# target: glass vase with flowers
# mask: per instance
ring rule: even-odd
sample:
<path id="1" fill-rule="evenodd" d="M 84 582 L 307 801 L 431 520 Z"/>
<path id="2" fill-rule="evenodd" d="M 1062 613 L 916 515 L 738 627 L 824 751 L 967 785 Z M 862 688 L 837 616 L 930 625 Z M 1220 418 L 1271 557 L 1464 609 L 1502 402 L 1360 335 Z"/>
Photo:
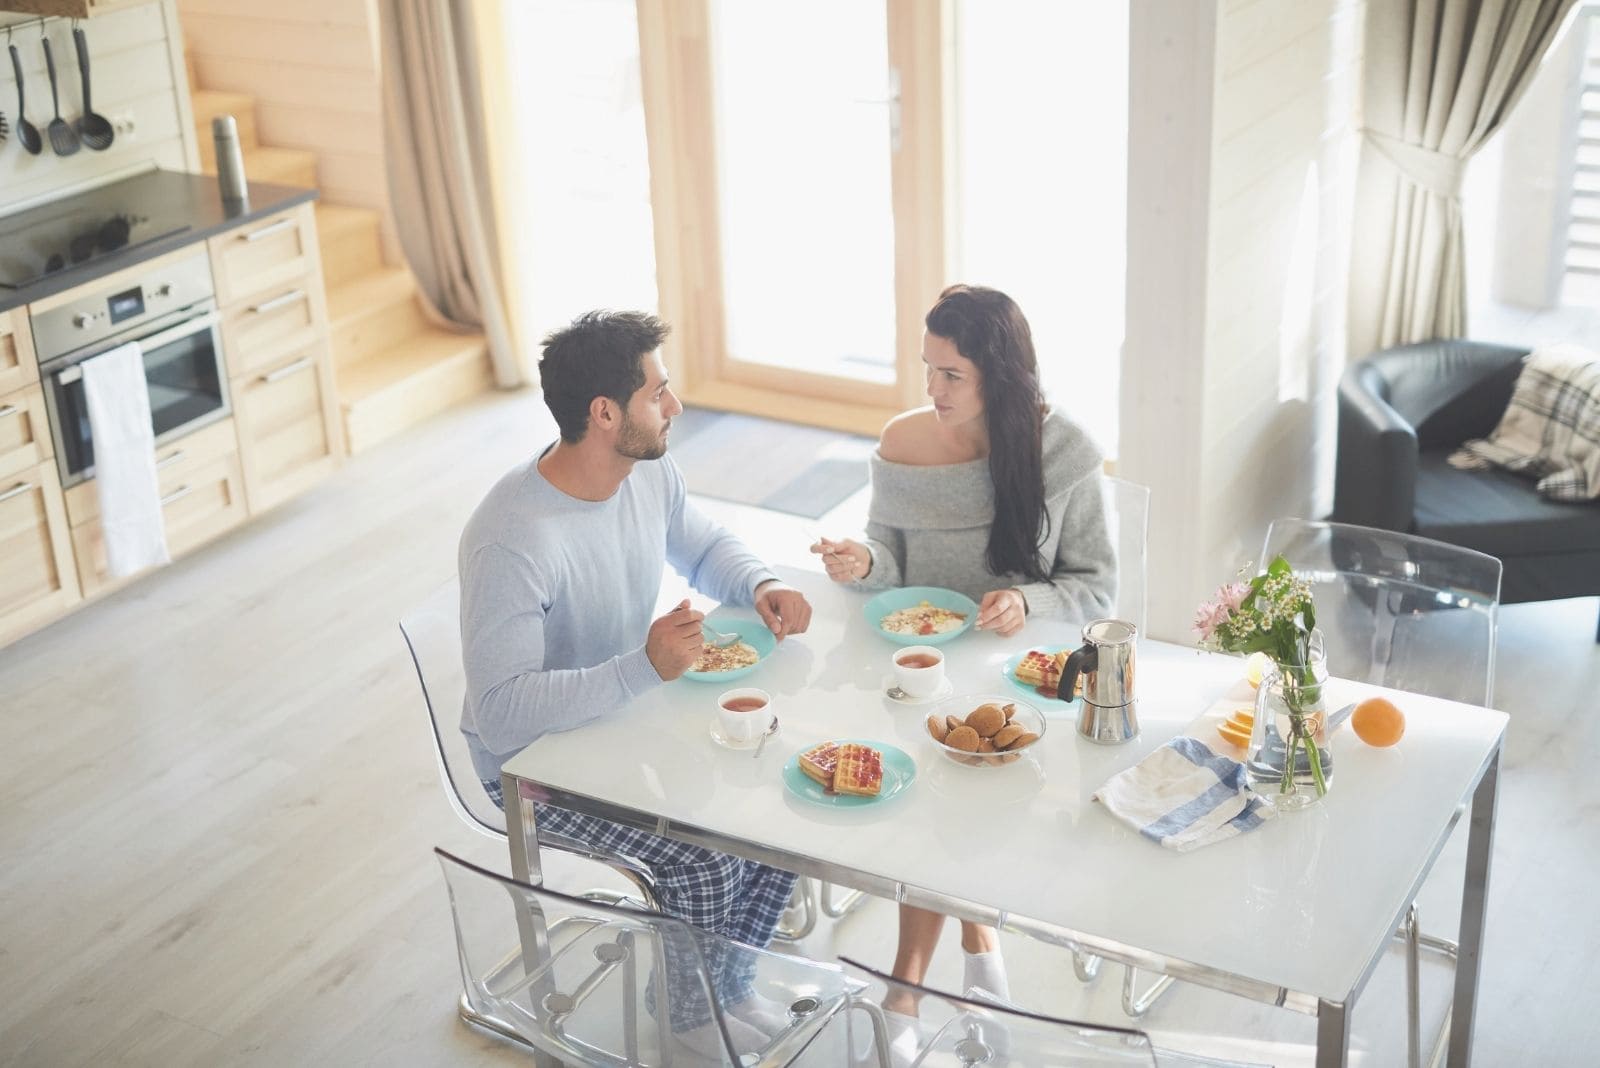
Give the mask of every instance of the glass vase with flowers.
<path id="1" fill-rule="evenodd" d="M 1321 633 L 1317 629 L 1310 584 L 1295 576 L 1288 562 L 1280 555 L 1254 578 L 1225 585 L 1196 612 L 1195 628 L 1203 648 L 1245 655 L 1260 652 L 1272 662 L 1258 688 L 1245 774 L 1257 792 L 1277 808 L 1298 808 L 1324 797 L 1332 781 L 1332 759 L 1326 739 L 1326 712 L 1323 698 L 1327 674 Z"/>

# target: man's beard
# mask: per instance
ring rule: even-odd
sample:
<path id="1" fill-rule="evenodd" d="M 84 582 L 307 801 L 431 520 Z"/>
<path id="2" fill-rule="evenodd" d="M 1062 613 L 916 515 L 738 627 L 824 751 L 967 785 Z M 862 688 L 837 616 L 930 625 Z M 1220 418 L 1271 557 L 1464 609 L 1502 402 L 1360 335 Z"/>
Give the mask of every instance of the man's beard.
<path id="1" fill-rule="evenodd" d="M 666 431 L 670 424 L 666 424 L 659 435 L 653 437 L 633 423 L 624 415 L 621 429 L 616 446 L 618 454 L 631 460 L 653 460 L 661 458 L 667 450 Z"/>

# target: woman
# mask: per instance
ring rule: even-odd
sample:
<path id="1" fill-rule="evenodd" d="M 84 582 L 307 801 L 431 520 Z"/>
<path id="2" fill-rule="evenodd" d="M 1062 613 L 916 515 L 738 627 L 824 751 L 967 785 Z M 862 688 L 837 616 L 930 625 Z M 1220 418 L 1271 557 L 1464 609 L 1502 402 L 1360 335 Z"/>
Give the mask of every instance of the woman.
<path id="1" fill-rule="evenodd" d="M 913 585 L 941 586 L 961 591 L 980 603 L 976 627 L 1010 638 L 1032 617 L 1088 620 L 1106 615 L 1112 607 L 1116 572 L 1099 485 L 1102 457 L 1083 431 L 1044 403 L 1029 325 L 1016 304 L 1002 292 L 984 287 L 955 285 L 946 289 L 926 316 L 922 352 L 930 404 L 901 414 L 886 424 L 871 463 L 872 491 L 865 541 L 821 539 L 810 550 L 822 555 L 830 578 L 868 590 Z M 922 983 L 946 917 L 902 904 L 895 977 Z M 1004 998 L 1010 996 L 994 929 L 963 921 L 961 939 L 965 957 L 963 989 L 978 986 Z"/>

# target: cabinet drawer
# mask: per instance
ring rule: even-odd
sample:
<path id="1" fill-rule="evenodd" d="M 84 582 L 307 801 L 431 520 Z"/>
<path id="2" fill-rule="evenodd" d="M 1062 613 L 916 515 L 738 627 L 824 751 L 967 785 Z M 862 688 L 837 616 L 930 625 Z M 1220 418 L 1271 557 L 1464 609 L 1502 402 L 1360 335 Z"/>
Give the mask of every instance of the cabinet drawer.
<path id="1" fill-rule="evenodd" d="M 311 205 L 307 204 L 208 240 L 218 304 L 226 308 L 250 294 L 283 286 L 291 280 L 314 271 L 318 265 L 316 232 Z"/>
<path id="2" fill-rule="evenodd" d="M 238 448 L 233 419 L 224 419 L 158 448 L 156 458 L 160 492 L 163 496 L 173 492 L 190 479 L 193 473 L 222 457 L 236 452 Z M 70 525 L 75 528 L 99 519 L 98 490 L 94 480 L 81 482 L 65 491 L 66 508 Z"/>
<path id="3" fill-rule="evenodd" d="M 236 379 L 279 364 L 296 351 L 306 348 L 325 336 L 327 329 L 326 303 L 316 274 L 300 276 L 248 295 L 225 309 L 221 324 L 222 345 L 229 376 Z"/>
<path id="4" fill-rule="evenodd" d="M 36 358 L 32 343 L 32 337 L 25 310 L 20 308 L 10 312 L 0 312 L 0 396 L 22 388 L 38 379 Z"/>
<path id="5" fill-rule="evenodd" d="M 36 385 L 0 397 L 0 478 L 31 468 L 53 456 L 53 446 L 46 414 L 42 387 Z"/>
<path id="6" fill-rule="evenodd" d="M 6 644 L 64 612 L 81 598 L 75 571 L 62 496 L 53 463 L 47 462 L 0 480 L 0 645 Z"/>
<path id="7" fill-rule="evenodd" d="M 174 559 L 203 544 L 243 521 L 247 514 L 237 453 L 229 454 L 193 469 L 186 468 L 181 482 L 170 490 L 163 484 L 162 506 L 168 549 Z M 108 575 L 102 527 L 96 519 L 72 528 L 71 536 L 76 555 L 78 578 L 86 597 L 118 587 L 136 576 L 112 580 Z"/>
<path id="8" fill-rule="evenodd" d="M 274 368 L 234 382 L 232 397 L 249 502 L 252 513 L 264 510 L 294 495 L 332 471 L 341 453 L 335 404 L 326 344 L 319 342 Z"/>

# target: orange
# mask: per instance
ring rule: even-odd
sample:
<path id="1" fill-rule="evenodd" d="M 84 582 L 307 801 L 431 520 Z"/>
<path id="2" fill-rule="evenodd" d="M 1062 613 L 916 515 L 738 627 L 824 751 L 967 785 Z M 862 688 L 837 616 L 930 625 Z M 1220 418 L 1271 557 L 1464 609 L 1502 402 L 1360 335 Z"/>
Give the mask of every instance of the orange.
<path id="1" fill-rule="evenodd" d="M 1248 733 L 1253 725 L 1253 709 L 1239 709 L 1231 713 L 1228 722 Z"/>
<path id="2" fill-rule="evenodd" d="M 1249 731 L 1241 729 L 1232 722 L 1223 722 L 1218 725 L 1217 729 L 1219 734 L 1225 740 L 1241 747 L 1248 747 L 1250 736 Z"/>
<path id="3" fill-rule="evenodd" d="M 1351 715 L 1351 727 L 1361 740 L 1374 747 L 1387 747 L 1396 744 L 1401 738 L 1405 729 L 1405 716 L 1391 701 L 1382 697 L 1371 697 L 1359 703 Z"/>

